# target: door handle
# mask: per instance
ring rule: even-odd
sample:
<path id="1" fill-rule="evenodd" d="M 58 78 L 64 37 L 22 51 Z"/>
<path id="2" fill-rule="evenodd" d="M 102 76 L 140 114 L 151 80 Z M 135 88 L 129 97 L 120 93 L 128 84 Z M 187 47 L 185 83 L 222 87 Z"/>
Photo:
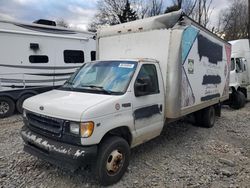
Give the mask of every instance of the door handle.
<path id="1" fill-rule="evenodd" d="M 163 108 L 162 104 L 160 104 L 159 108 L 160 112 L 162 112 Z"/>

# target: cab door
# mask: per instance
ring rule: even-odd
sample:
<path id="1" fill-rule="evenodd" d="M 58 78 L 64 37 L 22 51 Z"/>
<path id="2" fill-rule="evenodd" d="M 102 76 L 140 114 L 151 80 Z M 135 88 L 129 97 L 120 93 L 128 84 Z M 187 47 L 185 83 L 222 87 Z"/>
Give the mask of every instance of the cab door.
<path id="1" fill-rule="evenodd" d="M 162 80 L 162 76 L 160 70 L 159 63 L 145 63 L 140 65 L 140 69 L 134 82 L 134 90 L 133 109 L 134 123 L 137 136 L 136 137 L 136 144 L 140 144 L 155 137 L 159 135 L 163 127 L 164 123 L 164 92 Z"/>
<path id="2" fill-rule="evenodd" d="M 246 85 L 247 83 L 247 77 L 246 64 L 246 60 L 243 58 L 237 58 L 235 59 L 236 63 L 236 75 L 238 79 L 238 83 L 242 86 Z"/>
<path id="3" fill-rule="evenodd" d="M 242 84 L 244 85 L 248 85 L 248 77 L 247 70 L 246 65 L 247 67 L 247 62 L 245 58 L 241 58 L 241 62 L 242 72 Z"/>

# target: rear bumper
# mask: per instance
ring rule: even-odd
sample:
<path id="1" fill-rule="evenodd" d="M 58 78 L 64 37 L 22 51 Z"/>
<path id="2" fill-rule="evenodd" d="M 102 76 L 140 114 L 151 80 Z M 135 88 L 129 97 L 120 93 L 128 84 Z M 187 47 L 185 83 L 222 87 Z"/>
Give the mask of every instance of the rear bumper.
<path id="1" fill-rule="evenodd" d="M 84 147 L 67 144 L 52 140 L 35 133 L 31 131 L 24 126 L 21 131 L 21 135 L 25 143 L 24 144 L 24 151 L 28 153 L 44 160 L 48 162 L 56 165 L 62 168 L 68 169 L 72 171 L 74 171 L 80 167 L 83 166 L 87 165 L 91 163 L 96 159 L 97 151 L 97 145 Z"/>

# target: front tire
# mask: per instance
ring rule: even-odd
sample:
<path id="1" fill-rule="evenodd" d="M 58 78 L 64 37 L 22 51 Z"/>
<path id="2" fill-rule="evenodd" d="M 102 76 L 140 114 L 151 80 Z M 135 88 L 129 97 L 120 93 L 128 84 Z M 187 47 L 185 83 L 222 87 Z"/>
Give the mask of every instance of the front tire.
<path id="1" fill-rule="evenodd" d="M 245 93 L 243 93 L 240 91 L 238 91 L 238 95 L 240 96 L 241 104 L 240 103 L 240 108 L 243 108 L 245 106 L 246 102 L 246 98 L 244 94 Z"/>
<path id="2" fill-rule="evenodd" d="M 101 185 L 105 185 L 105 186 L 113 184 L 117 182 L 121 179 L 125 172 L 129 164 L 130 150 L 130 148 L 128 142 L 122 138 L 117 136 L 113 136 L 111 137 L 106 139 L 101 143 L 99 148 L 96 166 L 95 168 L 97 177 Z"/>

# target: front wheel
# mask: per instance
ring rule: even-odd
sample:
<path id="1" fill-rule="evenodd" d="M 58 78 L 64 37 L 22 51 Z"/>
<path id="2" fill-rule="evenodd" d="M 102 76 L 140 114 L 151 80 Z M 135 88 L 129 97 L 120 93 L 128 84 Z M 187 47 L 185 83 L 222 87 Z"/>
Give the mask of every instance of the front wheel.
<path id="1" fill-rule="evenodd" d="M 127 141 L 120 137 L 116 136 L 113 136 L 109 138 L 104 140 L 100 145 L 98 153 L 97 162 L 95 168 L 97 177 L 99 181 L 102 185 L 109 185 L 113 184 L 117 182 L 121 179 L 125 172 L 129 164 L 130 150 L 130 148 Z"/>

